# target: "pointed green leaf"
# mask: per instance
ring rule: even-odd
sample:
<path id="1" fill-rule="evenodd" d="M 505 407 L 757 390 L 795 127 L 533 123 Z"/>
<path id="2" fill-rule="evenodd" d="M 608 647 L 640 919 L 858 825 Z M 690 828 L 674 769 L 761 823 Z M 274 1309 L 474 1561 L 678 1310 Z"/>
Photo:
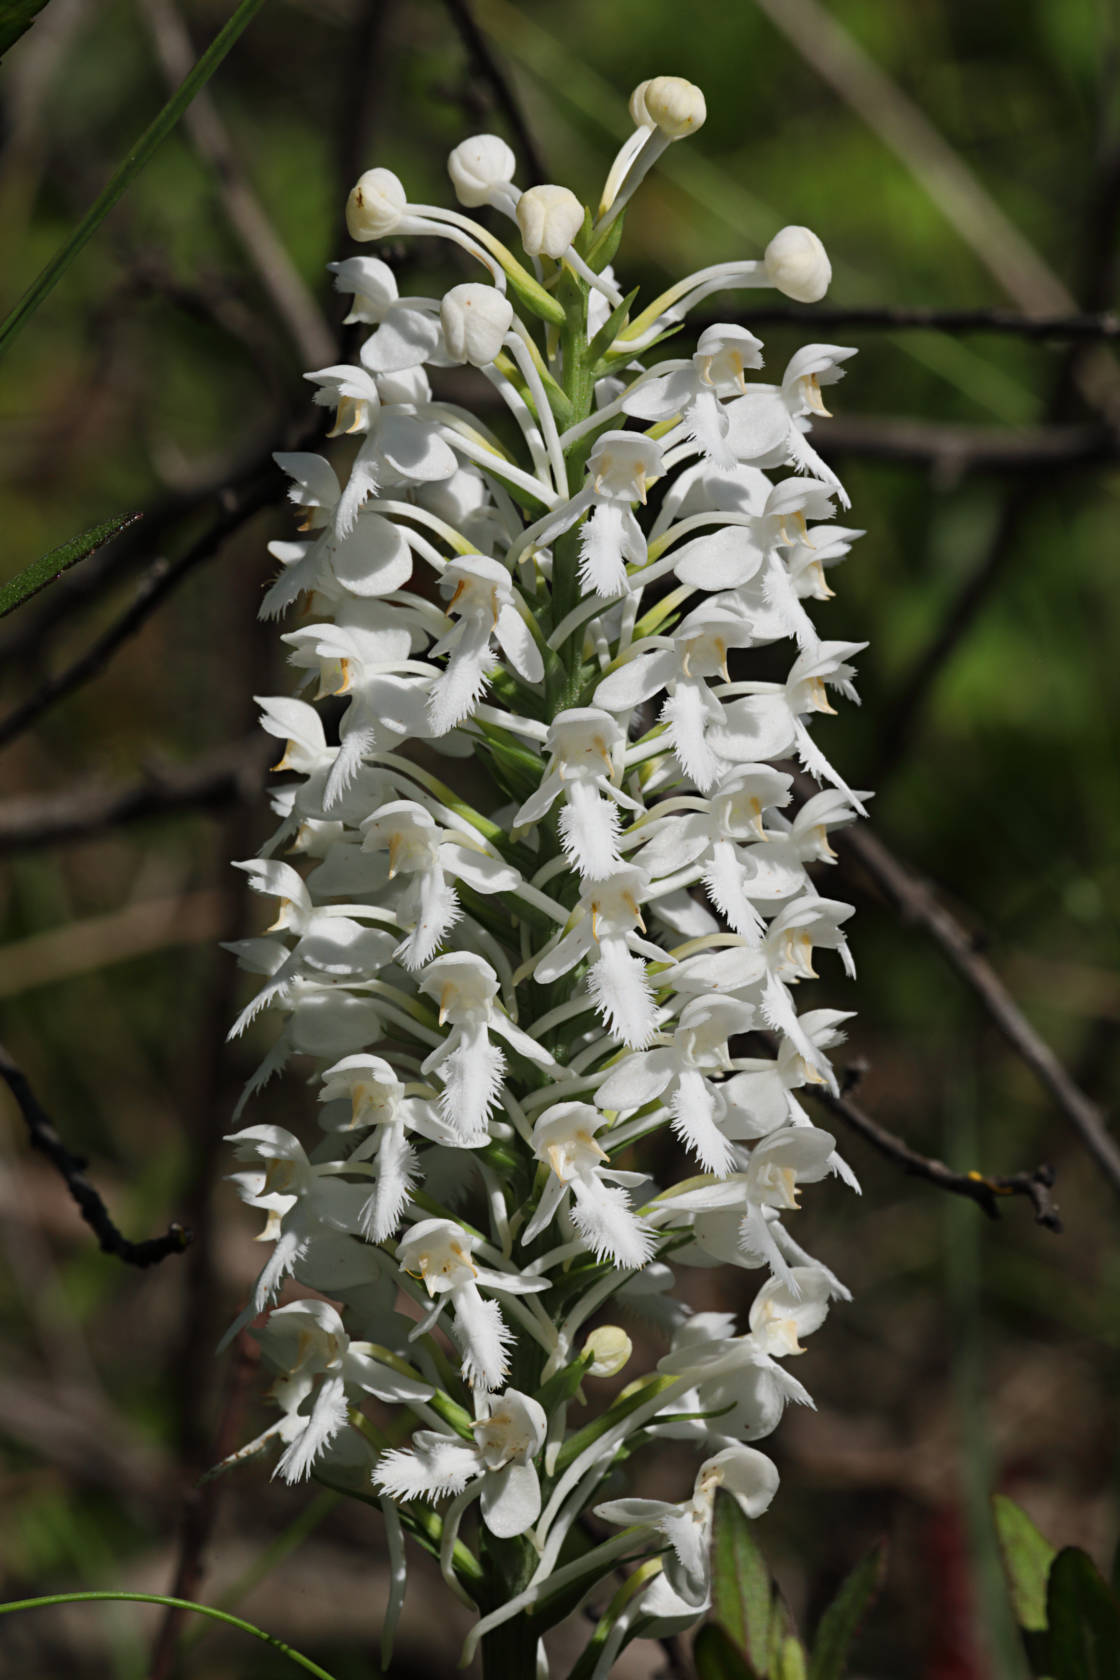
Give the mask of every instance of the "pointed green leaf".
<path id="1" fill-rule="evenodd" d="M 1049 1664 L 1054 1680 L 1120 1680 L 1120 1605 L 1089 1556 L 1078 1548 L 1070 1547 L 1058 1552 L 1050 1571 L 1047 1595 L 1047 1616 L 1049 1632 Z"/>
<path id="2" fill-rule="evenodd" d="M 636 299 L 640 288 L 635 288 L 625 295 L 596 333 L 588 346 L 587 356 L 590 363 L 594 366 L 607 351 L 625 322 L 630 308 Z"/>
<path id="3" fill-rule="evenodd" d="M 878 1542 L 849 1574 L 823 1615 L 816 1634 L 809 1669 L 809 1680 L 840 1680 L 846 1669 L 848 1650 L 866 1613 L 881 1589 L 886 1567 L 886 1542 Z"/>
<path id="4" fill-rule="evenodd" d="M 43 555 L 0 587 L 0 617 L 5 616 L 60 577 L 64 571 L 104 546 L 122 531 L 142 517 L 137 511 L 109 519 Z"/>
<path id="5" fill-rule="evenodd" d="M 1005 1495 L 994 1495 L 992 1502 L 993 1515 L 1001 1554 L 1017 1619 L 1021 1627 L 1029 1631 L 1043 1631 L 1047 1625 L 1047 1579 L 1056 1552 L 1021 1509 Z"/>
<path id="6" fill-rule="evenodd" d="M 698 1680 L 759 1680 L 758 1674 L 721 1626 L 710 1621 L 700 1629 L 693 1643 L 693 1658 Z"/>
<path id="7" fill-rule="evenodd" d="M 805 1680 L 803 1649 L 796 1634 L 791 1614 L 776 1584 L 772 1584 L 770 1623 L 766 1667 L 767 1680 Z"/>
<path id="8" fill-rule="evenodd" d="M 36 16 L 46 6 L 47 0 L 0 0 L 0 57 L 30 28 Z"/>
<path id="9" fill-rule="evenodd" d="M 722 1492 L 717 1496 L 712 1553 L 712 1612 L 714 1618 L 758 1671 L 764 1673 L 767 1663 L 771 1617 L 771 1584 L 769 1570 L 751 1535 L 749 1522 L 733 1499 Z"/>
<path id="10" fill-rule="evenodd" d="M 805 1649 L 800 1640 L 794 1634 L 788 1634 L 783 1638 L 775 1663 L 772 1667 L 772 1680 L 807 1680 L 807 1666 Z"/>

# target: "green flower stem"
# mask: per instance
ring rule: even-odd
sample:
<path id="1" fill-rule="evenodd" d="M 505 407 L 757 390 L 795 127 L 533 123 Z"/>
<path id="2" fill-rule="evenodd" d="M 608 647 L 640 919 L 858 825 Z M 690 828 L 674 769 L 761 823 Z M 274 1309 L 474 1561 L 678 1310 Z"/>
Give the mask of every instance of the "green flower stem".
<path id="1" fill-rule="evenodd" d="M 242 0 L 237 9 L 193 67 L 174 94 L 125 157 L 71 237 L 51 259 L 0 326 L 0 348 L 2 352 L 51 291 L 137 175 L 141 172 L 162 141 L 168 136 L 198 92 L 206 84 L 241 34 L 263 5 L 265 0 Z"/>
<path id="2" fill-rule="evenodd" d="M 131 1602 L 156 1604 L 169 1608 L 185 1609 L 227 1624 L 254 1637 L 282 1653 L 298 1666 L 321 1680 L 336 1680 L 326 1670 L 276 1637 L 248 1622 L 227 1612 L 186 1600 L 159 1595 L 110 1591 L 92 1591 L 58 1594 L 0 1604 L 0 1615 L 21 1611 L 79 1602 Z"/>

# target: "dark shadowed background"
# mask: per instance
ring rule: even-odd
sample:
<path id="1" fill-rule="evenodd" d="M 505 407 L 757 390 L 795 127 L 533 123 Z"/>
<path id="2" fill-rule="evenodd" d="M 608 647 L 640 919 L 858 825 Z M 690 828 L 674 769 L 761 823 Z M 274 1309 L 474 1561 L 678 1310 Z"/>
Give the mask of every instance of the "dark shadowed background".
<path id="1" fill-rule="evenodd" d="M 257 1268 L 251 1222 L 222 1181 L 231 1108 L 260 1043 L 223 1045 L 243 984 L 217 942 L 261 927 L 228 860 L 250 855 L 269 827 L 251 695 L 288 689 L 275 629 L 256 622 L 270 538 L 290 531 L 268 455 L 315 423 L 300 371 L 335 359 L 346 342 L 324 263 L 347 253 L 340 208 L 359 170 L 383 162 L 404 177 L 411 200 L 448 200 L 446 150 L 479 128 L 514 133 L 457 9 L 433 0 L 269 0 L 210 87 L 0 363 L 3 577 L 110 514 L 145 509 L 145 520 L 0 625 L 3 1040 L 130 1238 L 156 1236 L 177 1218 L 195 1231 L 191 1249 L 143 1272 L 100 1254 L 49 1164 L 29 1151 L 19 1109 L 3 1097 L 0 1545 L 5 1597 L 87 1587 L 171 1591 L 236 1606 L 348 1680 L 373 1677 L 385 1579 L 378 1515 L 273 1483 L 259 1464 L 193 1493 L 198 1473 L 266 1417 L 250 1342 L 219 1363 L 212 1348 Z M 825 722 L 822 745 L 855 787 L 876 788 L 872 830 L 927 879 L 1083 1091 L 1106 1108 L 1115 1097 L 1120 1022 L 1117 717 L 1120 704 L 1119 371 L 1107 337 L 908 326 L 908 307 L 1066 317 L 1115 307 L 1120 196 L 1120 18 L 1113 0 L 741 0 L 725 8 L 655 0 L 477 1 L 473 11 L 531 133 L 543 174 L 596 198 L 637 80 L 674 72 L 705 88 L 710 119 L 698 137 L 671 150 L 630 210 L 621 276 L 628 287 L 759 250 L 783 223 L 813 226 L 835 264 L 831 307 L 900 306 L 903 324 L 758 324 L 771 371 L 812 337 L 861 349 L 818 432 L 866 529 L 817 618 L 829 636 L 871 641 L 861 661 L 862 709 Z M 784 1488 L 756 1533 L 797 1617 L 806 1624 L 875 1537 L 890 1539 L 888 1583 L 858 1646 L 857 1675 L 962 1680 L 1020 1673 L 985 1510 L 992 1488 L 1016 1497 L 1055 1543 L 1079 1542 L 1106 1568 L 1116 1539 L 1117 1199 L 1120 1190 L 917 918 L 901 916 L 873 874 L 846 854 L 824 890 L 857 903 L 855 985 L 831 961 L 797 1001 L 858 1009 L 848 1048 L 862 1108 L 918 1151 L 990 1175 L 1054 1166 L 1064 1234 L 1036 1224 L 1028 1198 L 1007 1197 L 998 1219 L 881 1159 L 833 1120 L 865 1192 L 811 1191 L 796 1234 L 853 1288 L 796 1368 L 819 1407 L 789 1415 L 771 1442 Z M 0 70 L 0 307 L 8 308 L 70 231 L 184 67 L 230 13 L 224 0 L 53 0 Z M 15 1617 L 0 1632 L 3 1677 L 280 1677 L 284 1659 L 193 1623 L 158 1645 L 161 1613 L 118 1604 Z M 78 689 L 9 730 L 3 720 L 109 630 L 160 556 L 193 558 L 181 581 Z M 452 1672 L 462 1617 L 418 1565 L 394 1672 L 421 1678 Z M 429 291 L 462 277 L 437 250 L 395 246 L 403 290 Z M 299 1076 L 271 1088 L 252 1116 L 308 1132 Z M 756 1278 L 704 1274 L 697 1303 L 731 1307 L 753 1296 Z M 682 1493 L 685 1463 L 667 1451 L 647 1471 L 649 1488 Z M 632 1680 L 655 1673 L 666 1654 L 642 1644 L 617 1669 Z"/>

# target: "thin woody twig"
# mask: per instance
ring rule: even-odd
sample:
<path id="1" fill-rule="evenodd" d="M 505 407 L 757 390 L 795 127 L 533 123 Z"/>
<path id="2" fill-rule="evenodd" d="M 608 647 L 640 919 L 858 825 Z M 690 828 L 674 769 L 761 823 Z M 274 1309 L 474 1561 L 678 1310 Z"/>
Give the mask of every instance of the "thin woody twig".
<path id="1" fill-rule="evenodd" d="M 55 703 L 96 676 L 128 638 L 137 632 L 162 602 L 193 569 L 213 557 L 226 539 L 253 515 L 279 495 L 280 471 L 269 463 L 254 483 L 227 497 L 227 507 L 211 527 L 174 562 L 162 558 L 149 568 L 131 605 L 75 661 L 47 681 L 0 722 L 0 748 L 8 744 L 34 724 Z"/>
<path id="2" fill-rule="evenodd" d="M 28 1078 L 0 1045 L 0 1076 L 8 1086 L 23 1116 L 31 1145 L 47 1156 L 62 1178 L 83 1219 L 97 1236 L 101 1250 L 130 1265 L 145 1268 L 187 1248 L 191 1240 L 191 1231 L 174 1221 L 162 1237 L 134 1242 L 124 1237 L 112 1220 L 103 1200 L 85 1175 L 88 1162 L 68 1149 L 36 1097 Z"/>
<path id="3" fill-rule="evenodd" d="M 954 334 L 971 333 L 991 333 L 1045 342 L 1110 340 L 1120 338 L 1120 314 L 1113 311 L 1029 316 L 1014 310 L 995 308 L 957 309 L 922 306 L 867 305 L 863 306 L 824 305 L 802 306 L 779 305 L 748 308 L 737 313 L 735 319 L 744 326 L 838 327 L 875 330 L 935 330 Z M 693 318 L 694 331 L 702 331 L 705 325 L 715 324 L 716 316 L 710 322 Z"/>
<path id="4" fill-rule="evenodd" d="M 110 829 L 144 819 L 193 810 L 215 812 L 256 797 L 263 783 L 264 749 L 258 735 L 245 741 L 225 746 L 187 766 L 158 765 L 146 769 L 138 781 L 117 784 L 91 783 L 51 795 L 19 798 L 0 805 L 0 855 L 53 845 L 82 842 Z"/>
<path id="5" fill-rule="evenodd" d="M 897 859 L 876 836 L 858 827 L 836 837 L 839 854 L 854 859 L 885 893 L 907 924 L 924 928 L 976 996 L 1009 1045 L 1052 1097 L 1114 1189 L 1120 1193 L 1120 1148 L 1107 1129 L 1104 1113 L 1081 1089 L 1028 1020 L 963 925 L 937 898 L 930 884 Z"/>
<path id="6" fill-rule="evenodd" d="M 323 366 L 334 357 L 334 337 L 311 292 L 295 266 L 248 181 L 210 93 L 203 88 L 184 115 L 183 124 L 197 153 L 215 174 L 223 211 L 260 283 L 289 334 L 302 362 L 311 367 Z M 183 21 L 171 0 L 141 0 L 141 8 L 169 86 L 178 86 L 193 65 L 195 53 Z"/>
<path id="7" fill-rule="evenodd" d="M 549 179 L 541 154 L 508 79 L 494 55 L 486 36 L 479 27 L 466 0 L 445 0 L 446 7 L 469 55 L 480 74 L 489 84 L 523 158 L 530 185 L 541 184 Z"/>
<path id="8" fill-rule="evenodd" d="M 840 1119 L 879 1153 L 909 1174 L 920 1178 L 942 1190 L 974 1201 L 990 1218 L 998 1218 L 1000 1199 L 1018 1196 L 1030 1201 L 1036 1222 L 1055 1233 L 1061 1232 L 1062 1224 L 1051 1193 L 1055 1180 L 1054 1169 L 1045 1163 L 1032 1170 L 999 1176 L 985 1175 L 976 1171 L 956 1172 L 938 1159 L 922 1155 L 869 1116 L 846 1095 L 834 1095 L 819 1087 L 807 1087 L 807 1093 L 833 1116 Z"/>
<path id="9" fill-rule="evenodd" d="M 1051 473 L 1060 470 L 1097 465 L 1120 459 L 1120 443 L 1103 426 L 1091 424 L 1059 424 L 1009 428 L 919 421 L 903 417 L 844 417 L 826 422 L 814 430 L 814 444 L 827 459 L 870 459 L 926 466 L 951 481 L 972 472 L 990 472 L 1009 475 Z"/>

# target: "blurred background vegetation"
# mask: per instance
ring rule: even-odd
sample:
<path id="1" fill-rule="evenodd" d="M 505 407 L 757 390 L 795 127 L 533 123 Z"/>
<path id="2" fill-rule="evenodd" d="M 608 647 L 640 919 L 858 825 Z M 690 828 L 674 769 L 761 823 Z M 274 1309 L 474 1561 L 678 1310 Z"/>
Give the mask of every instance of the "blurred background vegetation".
<path id="1" fill-rule="evenodd" d="M 225 1185 L 222 1135 L 254 1048 L 222 1045 L 240 985 L 217 941 L 259 927 L 228 867 L 268 831 L 250 696 L 288 687 L 275 636 L 254 619 L 272 538 L 291 528 L 262 466 L 313 419 L 300 373 L 344 343 L 324 263 L 343 254 L 341 203 L 359 169 L 382 162 L 402 174 L 413 200 L 447 199 L 445 151 L 469 132 L 510 129 L 462 34 L 462 10 L 434 0 L 270 0 L 211 84 L 212 113 L 169 139 L 0 365 L 5 576 L 109 514 L 147 510 L 139 526 L 0 626 L 5 707 L 15 707 L 118 617 L 157 556 L 179 556 L 243 492 L 265 501 L 95 676 L 4 748 L 2 1036 L 129 1235 L 151 1236 L 179 1217 L 196 1231 L 191 1251 L 142 1273 L 103 1256 L 3 1099 L 1 1407 L 4 1597 L 92 1586 L 222 1596 L 347 1679 L 372 1676 L 386 1581 L 378 1518 L 245 1469 L 199 1496 L 196 1474 L 264 1415 L 248 1350 L 220 1364 L 211 1349 L 256 1267 L 248 1224 Z M 875 830 L 935 883 L 1086 1091 L 1105 1104 L 1115 1092 L 1118 1056 L 1120 606 L 1115 361 L 1100 345 L 1014 334 L 761 326 L 771 371 L 811 336 L 861 347 L 835 402 L 834 454 L 867 535 L 838 574 L 825 633 L 863 641 L 862 708 L 827 724 L 824 746 L 856 787 L 876 787 Z M 858 1009 L 849 1046 L 865 1108 L 920 1150 L 989 1173 L 1054 1163 L 1065 1234 L 1046 1232 L 1017 1199 L 997 1222 L 842 1139 L 866 1193 L 811 1196 L 798 1235 L 854 1289 L 799 1365 L 819 1410 L 789 1416 L 772 1442 L 784 1490 L 756 1533 L 796 1617 L 808 1621 L 877 1535 L 891 1542 L 886 1588 L 858 1646 L 857 1674 L 959 1680 L 1021 1673 L 985 1511 L 990 1490 L 1010 1492 L 1056 1543 L 1080 1542 L 1104 1565 L 1116 1541 L 1117 1244 L 1115 1191 L 921 931 L 903 924 L 866 877 L 846 865 L 824 888 L 858 904 L 856 984 L 829 969 L 819 1000 Z M 698 138 L 671 151 L 630 211 L 623 267 L 627 286 L 759 250 L 781 224 L 808 223 L 835 263 L 831 305 L 999 306 L 1038 314 L 1114 308 L 1120 177 L 1120 14 L 1114 0 L 748 0 L 723 8 L 647 0 L 476 0 L 474 14 L 517 97 L 547 173 L 594 198 L 640 78 L 671 71 L 705 88 L 710 119 Z M 198 52 L 230 13 L 220 0 L 53 0 L 0 69 L 0 209 L 7 308 L 65 238 L 161 102 L 184 25 Z M 174 1659 L 156 1613 L 123 1604 L 13 1617 L 0 1638 L 2 1676 L 280 1676 L 284 1660 L 191 1625 Z M 33 836 L 46 798 L 201 764 L 215 784 L 210 809 L 187 808 L 54 844 Z M 452 1670 L 459 1622 L 419 1568 L 394 1672 L 425 1677 Z M 427 291 L 456 277 L 432 250 L 398 248 L 402 289 Z M 305 1131 L 305 1094 L 291 1077 L 255 1114 Z M 651 1676 L 666 1654 L 639 1645 L 617 1673 Z M 960 634 L 914 680 L 948 623 Z M 653 1473 L 675 1487 L 669 1453 Z"/>

